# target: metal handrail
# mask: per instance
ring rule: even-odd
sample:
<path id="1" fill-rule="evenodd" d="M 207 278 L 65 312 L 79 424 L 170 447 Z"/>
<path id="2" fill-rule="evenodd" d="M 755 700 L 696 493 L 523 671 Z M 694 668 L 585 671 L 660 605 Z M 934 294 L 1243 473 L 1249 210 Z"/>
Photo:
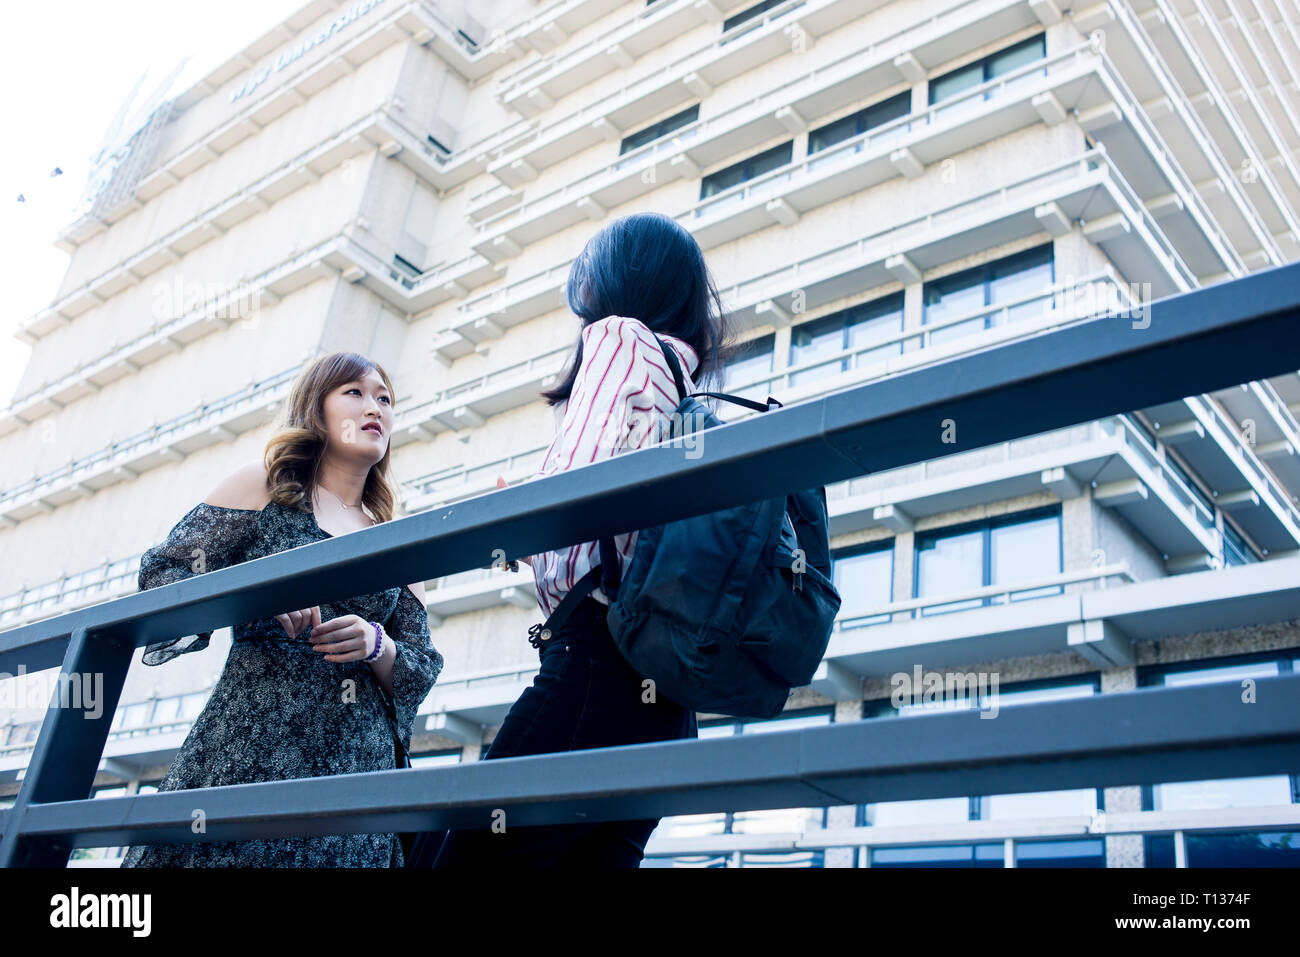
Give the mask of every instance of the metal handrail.
<path id="1" fill-rule="evenodd" d="M 489 562 L 498 548 L 508 556 L 532 554 L 998 443 L 1291 371 L 1300 366 L 1300 262 L 1154 301 L 1142 335 L 1133 335 L 1130 315 L 1105 316 L 809 400 L 603 461 L 58 616 L 0 633 L 0 669 L 20 662 L 33 671 L 62 663 L 64 675 L 102 674 L 98 714 L 65 705 L 48 709 L 17 801 L 0 815 L 0 865 L 66 864 L 71 847 L 302 835 L 484 826 L 491 808 L 507 808 L 516 826 L 606 820 L 713 811 L 852 804 L 872 801 L 1201 779 L 1208 764 L 1224 777 L 1290 771 L 1300 739 L 1300 674 L 1260 678 L 1257 702 L 1245 710 L 1232 683 L 1140 690 L 1003 708 L 995 735 L 974 711 L 940 710 L 901 722 L 855 722 L 762 735 L 672 742 L 513 758 L 446 767 L 392 770 L 201 789 L 209 825 L 202 836 L 191 831 L 194 790 L 88 800 L 135 648 L 180 634 L 192 634 L 414 579 L 428 580 Z M 941 421 L 961 422 L 961 442 L 946 442 Z"/>

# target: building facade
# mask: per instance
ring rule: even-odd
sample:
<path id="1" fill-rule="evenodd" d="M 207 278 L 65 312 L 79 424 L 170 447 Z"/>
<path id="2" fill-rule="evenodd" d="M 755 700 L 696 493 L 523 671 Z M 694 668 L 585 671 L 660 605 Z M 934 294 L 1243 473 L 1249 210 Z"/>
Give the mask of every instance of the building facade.
<path id="1" fill-rule="evenodd" d="M 670 214 L 697 237 L 748 345 L 726 372 L 727 391 L 789 403 L 1098 315 L 1127 309 L 1140 336 L 1145 302 L 1295 260 L 1300 250 L 1300 9 L 1287 0 L 945 0 L 504 0 L 489 5 L 418 0 L 313 1 L 144 119 L 94 185 L 83 214 L 59 236 L 72 262 L 52 303 L 18 330 L 34 351 L 14 401 L 0 419 L 0 629 L 135 592 L 139 557 L 230 470 L 260 458 L 275 414 L 303 363 L 319 353 L 355 350 L 385 365 L 397 388 L 393 460 L 406 512 L 442 506 L 533 475 L 552 436 L 553 416 L 540 397 L 568 361 L 580 328 L 562 296 L 570 262 L 605 221 L 645 209 Z M 767 732 L 832 721 L 903 720 L 937 704 L 899 698 L 900 674 L 994 675 L 997 706 L 1195 681 L 1243 682 L 1300 666 L 1300 378 L 1290 374 L 848 481 L 828 488 L 841 615 L 819 675 L 773 722 L 742 722 L 701 714 L 702 736 Z M 652 837 L 645 866 L 1209 866 L 1298 862 L 1300 773 L 1221 781 L 1205 781 L 667 818 Z M 412 737 L 417 765 L 477 760 L 538 665 L 525 632 L 540 617 L 530 572 L 474 570 L 425 583 L 432 638 L 447 662 Z M 230 632 L 222 628 L 207 651 L 154 669 L 134 662 L 95 786 L 101 796 L 149 791 L 161 778 L 220 671 Z M 0 717 L 0 800 L 13 801 L 44 713 L 29 697 Z M 76 865 L 115 865 L 112 849 L 77 852 Z"/>

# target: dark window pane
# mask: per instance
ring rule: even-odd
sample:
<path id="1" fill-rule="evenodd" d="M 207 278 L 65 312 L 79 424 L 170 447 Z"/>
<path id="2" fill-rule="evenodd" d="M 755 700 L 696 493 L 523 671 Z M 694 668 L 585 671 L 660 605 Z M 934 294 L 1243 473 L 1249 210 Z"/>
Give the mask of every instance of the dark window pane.
<path id="1" fill-rule="evenodd" d="M 813 153 L 909 113 L 911 94 L 908 90 L 810 132 L 808 152 Z"/>
<path id="2" fill-rule="evenodd" d="M 1174 845 L 1174 839 L 1172 835 L 1144 835 L 1144 866 L 1148 868 L 1174 868 L 1176 865 Z"/>
<path id="3" fill-rule="evenodd" d="M 1003 848 L 1001 844 L 982 844 L 927 847 L 878 848 L 871 851 L 871 867 L 1003 867 Z"/>
<path id="4" fill-rule="evenodd" d="M 791 162 L 793 141 L 792 140 L 704 177 L 701 184 L 701 200 Z"/>
<path id="5" fill-rule="evenodd" d="M 992 79 L 1045 56 L 1045 34 L 1040 34 L 1009 48 L 990 55 L 987 59 L 988 69 L 986 79 Z"/>
<path id="6" fill-rule="evenodd" d="M 1015 849 L 1017 867 L 1106 867 L 1104 842 L 1099 839 L 1051 841 L 1018 841 Z"/>
<path id="7" fill-rule="evenodd" d="M 631 134 L 622 141 L 620 155 L 645 145 L 695 121 L 698 119 L 699 103 L 689 108 L 662 120 L 638 132 Z"/>
<path id="8" fill-rule="evenodd" d="M 964 66 L 931 80 L 929 86 L 929 104 L 933 105 L 963 92 L 991 79 L 1045 56 L 1045 34 L 1040 34 L 990 55 L 979 61 Z"/>
<path id="9" fill-rule="evenodd" d="M 982 62 L 976 62 L 948 73 L 931 81 L 929 87 L 929 104 L 933 105 L 978 85 L 984 81 Z"/>
<path id="10" fill-rule="evenodd" d="M 724 33 L 741 23 L 759 16 L 769 9 L 776 6 L 785 0 L 763 0 L 763 1 L 740 12 L 724 20 L 723 27 Z"/>
<path id="11" fill-rule="evenodd" d="M 1240 833 L 1185 833 L 1187 867 L 1300 867 L 1300 831 L 1257 831 Z"/>
<path id="12" fill-rule="evenodd" d="M 858 133 L 856 116 L 852 115 L 842 118 L 811 132 L 809 138 L 808 152 L 813 153 L 847 139 Z"/>

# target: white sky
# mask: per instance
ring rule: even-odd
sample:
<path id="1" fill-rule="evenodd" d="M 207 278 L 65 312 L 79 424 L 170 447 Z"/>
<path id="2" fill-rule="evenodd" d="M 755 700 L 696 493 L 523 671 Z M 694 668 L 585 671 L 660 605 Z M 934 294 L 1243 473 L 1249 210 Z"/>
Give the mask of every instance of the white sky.
<path id="1" fill-rule="evenodd" d="M 0 35 L 0 256 L 6 287 L 0 317 L 0 407 L 9 406 L 32 348 L 11 336 L 17 324 L 51 304 L 70 257 L 52 245 L 57 233 L 71 221 L 86 181 L 90 159 L 120 107 L 143 72 L 149 70 L 140 94 L 147 97 L 184 56 L 191 58 L 171 93 L 179 92 L 306 2 L 297 0 L 5 0 Z M 55 166 L 63 169 L 63 176 L 50 178 Z"/>

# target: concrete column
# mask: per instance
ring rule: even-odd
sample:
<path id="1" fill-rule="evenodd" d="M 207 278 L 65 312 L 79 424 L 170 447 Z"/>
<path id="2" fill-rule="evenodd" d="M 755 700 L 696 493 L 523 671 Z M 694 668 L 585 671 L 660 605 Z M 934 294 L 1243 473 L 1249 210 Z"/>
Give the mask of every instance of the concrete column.
<path id="1" fill-rule="evenodd" d="M 856 805 L 827 807 L 827 829 L 849 828 L 854 826 L 856 818 Z M 824 859 L 824 867 L 851 868 L 855 866 L 856 848 L 851 847 L 826 848 Z M 841 701 L 835 704 L 834 723 L 859 721 L 861 717 L 861 701 Z"/>
<path id="2" fill-rule="evenodd" d="M 1105 835 L 1106 867 L 1145 867 L 1143 835 L 1126 834 L 1122 835 Z M 1106 814 L 1141 811 L 1141 787 L 1136 785 L 1107 788 L 1103 790 L 1104 809 Z M 1136 667 L 1125 667 L 1101 671 L 1101 692 L 1104 694 L 1137 689 Z"/>

